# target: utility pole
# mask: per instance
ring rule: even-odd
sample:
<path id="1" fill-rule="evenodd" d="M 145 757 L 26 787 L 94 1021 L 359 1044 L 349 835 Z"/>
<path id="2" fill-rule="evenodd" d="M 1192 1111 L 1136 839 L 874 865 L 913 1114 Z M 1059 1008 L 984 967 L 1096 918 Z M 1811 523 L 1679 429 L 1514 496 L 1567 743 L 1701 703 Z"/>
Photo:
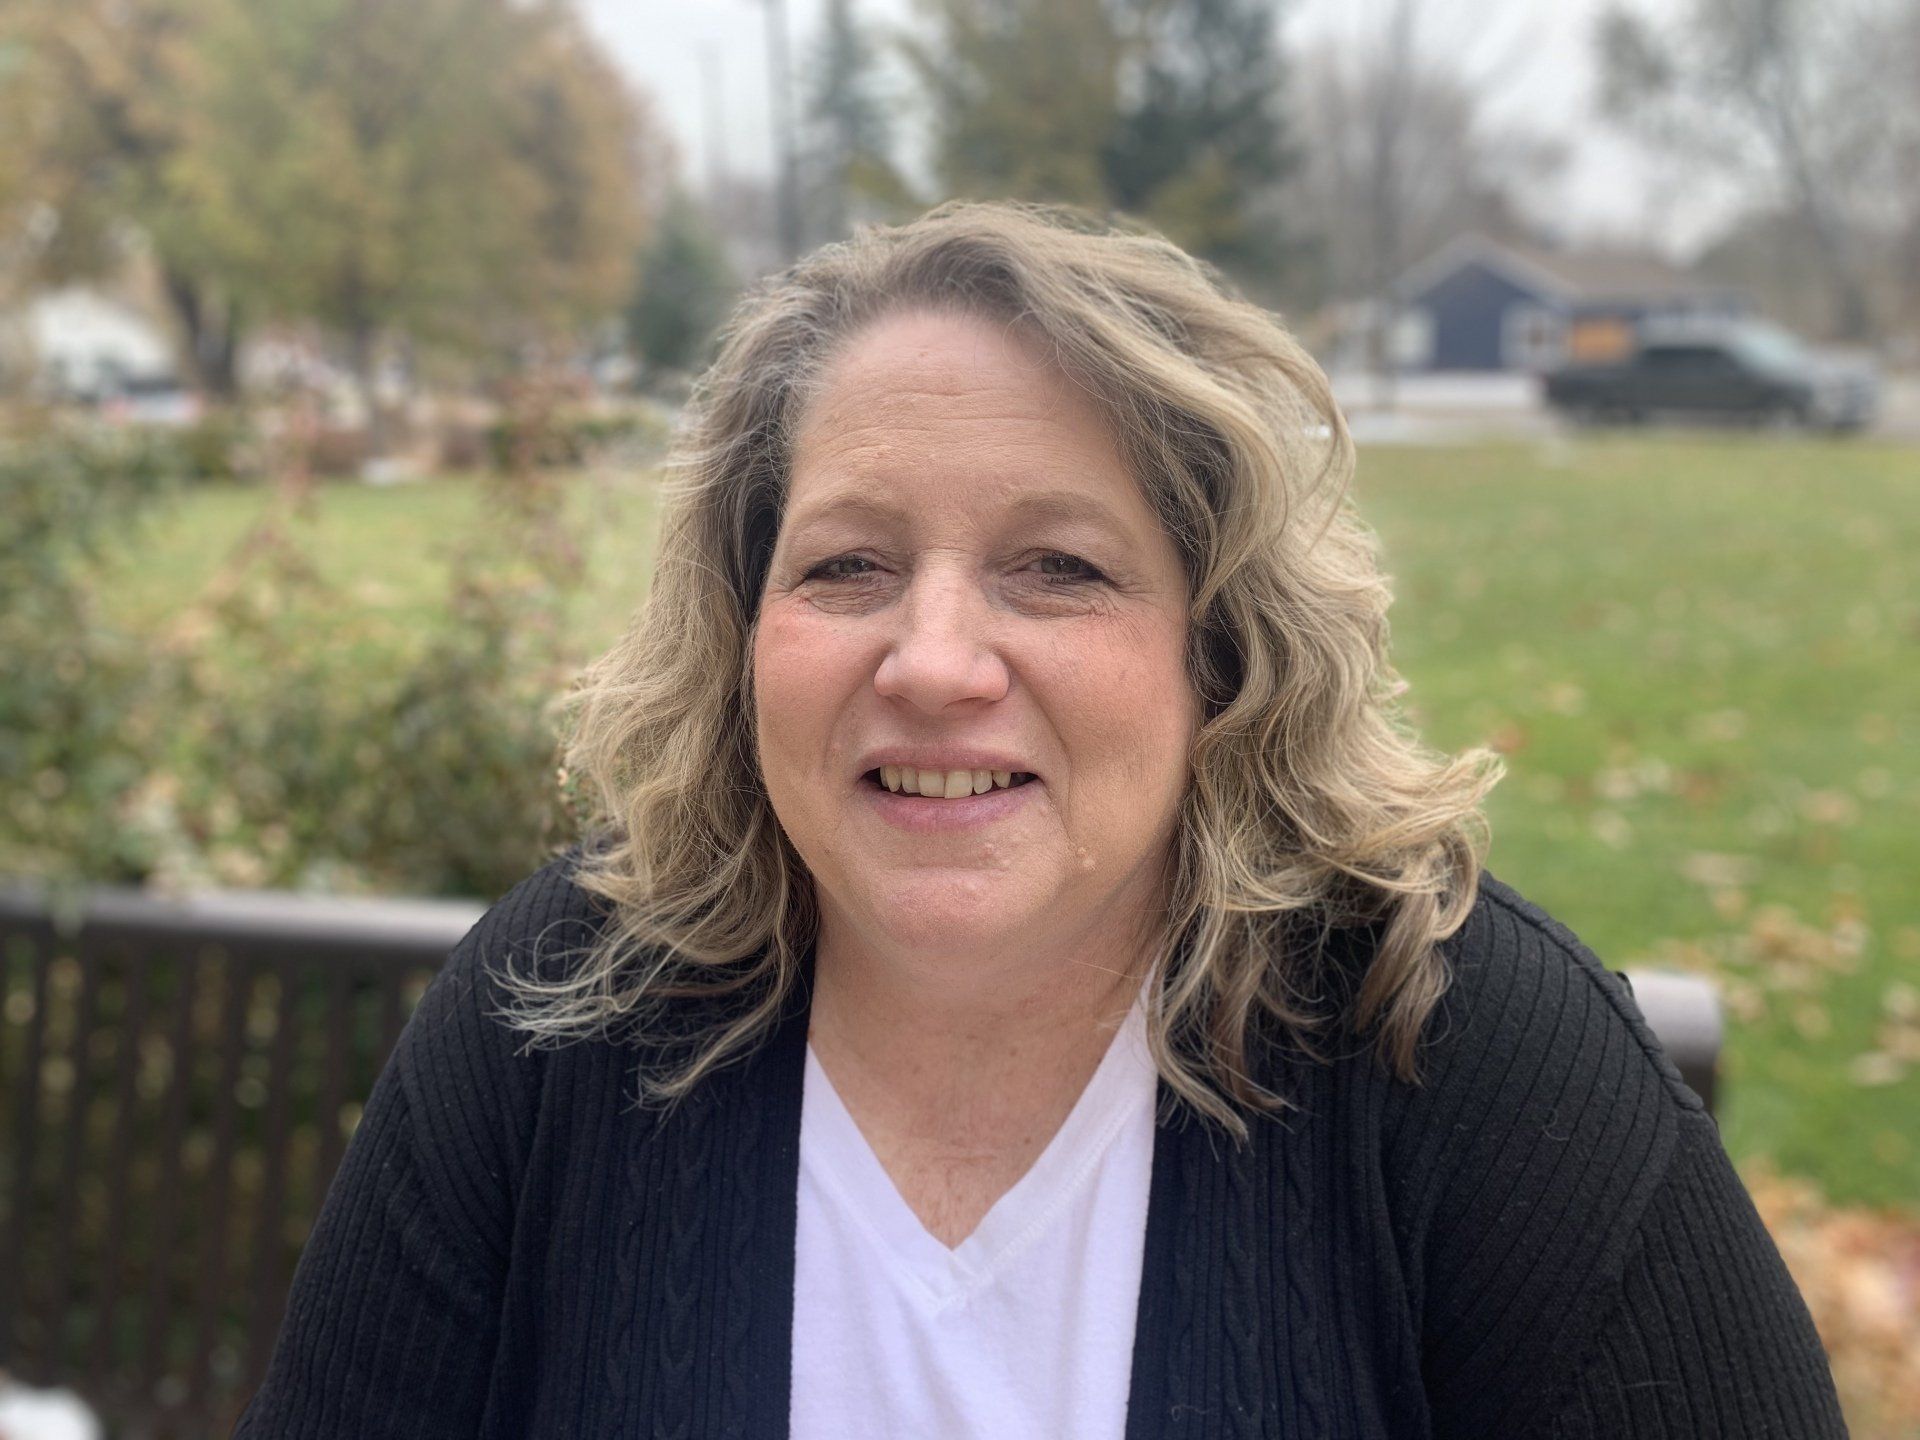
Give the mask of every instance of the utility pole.
<path id="1" fill-rule="evenodd" d="M 710 43 L 702 46 L 700 55 L 704 108 L 704 125 L 703 144 L 709 207 L 715 210 L 722 204 L 727 180 L 721 55 L 718 47 Z"/>
<path id="2" fill-rule="evenodd" d="M 779 235 L 783 256 L 790 261 L 799 257 L 801 244 L 798 185 L 798 161 L 788 51 L 786 0 L 762 0 L 767 13 L 767 45 L 770 76 L 770 110 L 776 171 Z"/>

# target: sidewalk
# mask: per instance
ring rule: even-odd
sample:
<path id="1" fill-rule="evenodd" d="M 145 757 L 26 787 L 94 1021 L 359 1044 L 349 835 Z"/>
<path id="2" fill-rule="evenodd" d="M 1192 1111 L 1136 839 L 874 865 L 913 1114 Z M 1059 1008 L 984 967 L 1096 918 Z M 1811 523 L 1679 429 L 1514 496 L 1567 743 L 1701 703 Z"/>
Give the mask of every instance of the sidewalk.
<path id="1" fill-rule="evenodd" d="M 1364 372 L 1334 372 L 1329 375 L 1336 401 L 1342 406 L 1357 444 L 1448 445 L 1487 440 L 1538 439 L 1572 432 L 1572 428 L 1545 407 L 1538 377 L 1506 374 L 1428 374 L 1403 376 L 1386 382 Z M 1879 418 L 1863 435 L 1873 439 L 1920 443 L 1920 373 L 1884 376 Z"/>

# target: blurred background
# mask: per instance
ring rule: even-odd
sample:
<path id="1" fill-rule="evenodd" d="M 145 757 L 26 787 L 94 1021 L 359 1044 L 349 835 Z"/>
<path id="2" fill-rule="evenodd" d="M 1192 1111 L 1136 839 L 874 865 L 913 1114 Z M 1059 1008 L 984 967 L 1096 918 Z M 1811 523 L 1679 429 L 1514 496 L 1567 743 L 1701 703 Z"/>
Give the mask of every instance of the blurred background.
<path id="1" fill-rule="evenodd" d="M 0 1265 L 0 1437 L 226 1433 L 270 1345 L 287 1274 L 384 1050 L 452 931 L 575 835 L 579 802 L 558 760 L 553 702 L 644 600 L 653 553 L 657 467 L 688 389 L 735 294 L 808 248 L 955 196 L 1059 199 L 1136 218 L 1208 259 L 1303 338 L 1327 367 L 1362 448 L 1356 490 L 1395 578 L 1394 645 L 1414 721 L 1437 746 L 1494 745 L 1510 769 L 1491 801 L 1492 869 L 1573 929 L 1611 966 L 1709 978 L 1726 1021 L 1716 1104 L 1725 1139 L 1821 1325 L 1856 1436 L 1920 1436 L 1920 314 L 1920 0 L 801 0 L 7 0 L 0 17 Z M 211 891 L 240 908 L 188 925 L 174 896 Z"/>

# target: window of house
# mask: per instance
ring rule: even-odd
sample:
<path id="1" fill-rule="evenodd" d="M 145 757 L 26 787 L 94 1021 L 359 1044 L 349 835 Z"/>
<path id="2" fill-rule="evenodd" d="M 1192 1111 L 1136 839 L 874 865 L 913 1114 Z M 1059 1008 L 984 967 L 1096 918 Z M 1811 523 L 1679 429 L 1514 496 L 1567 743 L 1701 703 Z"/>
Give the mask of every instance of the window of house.
<path id="1" fill-rule="evenodd" d="M 1558 365 L 1565 356 L 1566 326 L 1564 317 L 1557 312 L 1538 305 L 1520 304 L 1511 307 L 1504 313 L 1502 328 L 1502 359 L 1507 368 L 1528 371 L 1541 371 Z"/>
<path id="2" fill-rule="evenodd" d="M 1432 363 L 1434 349 L 1435 329 L 1432 314 L 1423 307 L 1411 307 L 1395 314 L 1387 339 L 1389 358 L 1394 366 L 1403 369 L 1424 369 Z"/>

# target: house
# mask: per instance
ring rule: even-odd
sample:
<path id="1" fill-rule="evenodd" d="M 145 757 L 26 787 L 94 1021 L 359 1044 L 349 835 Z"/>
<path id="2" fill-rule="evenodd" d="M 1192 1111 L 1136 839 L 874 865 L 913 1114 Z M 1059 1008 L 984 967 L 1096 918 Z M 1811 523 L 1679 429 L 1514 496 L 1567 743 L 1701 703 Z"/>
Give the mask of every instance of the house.
<path id="1" fill-rule="evenodd" d="M 0 317 L 6 373 L 0 379 L 18 386 L 25 384 L 62 397 L 89 398 L 113 391 L 127 382 L 172 375 L 176 369 L 175 346 L 165 329 L 137 303 L 108 289 L 75 285 L 39 293 Z"/>
<path id="2" fill-rule="evenodd" d="M 1541 372 L 1565 363 L 1600 363 L 1631 353 L 1641 323 L 1653 318 L 1741 316 L 1749 307 L 1738 291 L 1697 281 L 1656 257 L 1635 252 L 1556 251 L 1499 242 L 1472 234 L 1460 237 L 1407 271 L 1397 285 L 1393 351 L 1405 370 L 1435 372 Z"/>

